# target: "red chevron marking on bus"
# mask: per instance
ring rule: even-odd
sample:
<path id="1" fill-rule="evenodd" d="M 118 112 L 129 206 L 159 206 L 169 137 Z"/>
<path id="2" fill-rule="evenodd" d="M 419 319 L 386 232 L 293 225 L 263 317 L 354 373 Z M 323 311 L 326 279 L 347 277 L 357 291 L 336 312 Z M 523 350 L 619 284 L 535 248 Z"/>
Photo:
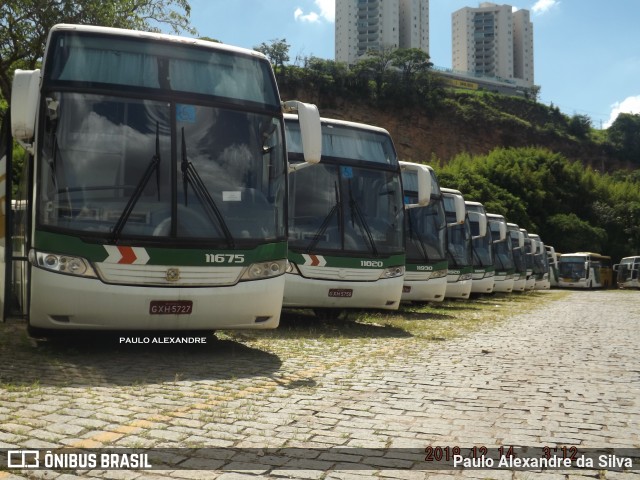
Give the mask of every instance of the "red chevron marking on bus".
<path id="1" fill-rule="evenodd" d="M 122 257 L 118 262 L 120 264 L 132 264 L 137 258 L 132 247 L 118 246 L 118 249 Z"/>

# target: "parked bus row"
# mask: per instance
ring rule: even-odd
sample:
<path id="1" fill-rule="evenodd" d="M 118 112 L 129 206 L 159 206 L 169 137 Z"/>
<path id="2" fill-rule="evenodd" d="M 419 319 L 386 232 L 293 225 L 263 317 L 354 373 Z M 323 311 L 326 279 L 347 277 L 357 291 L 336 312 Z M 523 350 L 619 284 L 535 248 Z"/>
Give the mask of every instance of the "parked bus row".
<path id="1" fill-rule="evenodd" d="M 376 126 L 320 117 L 316 106 L 295 101 L 281 102 L 269 60 L 257 52 L 199 40 L 101 27 L 57 24 L 49 34 L 41 70 L 15 71 L 10 108 L 3 125 L 0 169 L 2 206 L 0 293 L 3 319 L 10 315 L 25 317 L 31 333 L 70 329 L 202 330 L 276 328 L 283 308 L 311 308 L 320 316 L 332 316 L 351 308 L 397 309 L 402 301 L 441 301 L 446 298 L 468 299 L 471 295 L 550 288 L 548 257 L 543 240 L 464 197 L 459 190 L 441 188 L 432 167 L 399 161 L 389 132 Z M 16 198 L 11 194 L 12 144 L 17 141 L 27 153 Z M 637 266 L 624 264 L 618 271 L 637 273 Z M 563 254 L 558 269 L 560 284 L 565 267 Z M 593 254 L 575 264 L 597 261 Z M 596 273 L 589 274 L 589 286 L 595 286 Z"/>

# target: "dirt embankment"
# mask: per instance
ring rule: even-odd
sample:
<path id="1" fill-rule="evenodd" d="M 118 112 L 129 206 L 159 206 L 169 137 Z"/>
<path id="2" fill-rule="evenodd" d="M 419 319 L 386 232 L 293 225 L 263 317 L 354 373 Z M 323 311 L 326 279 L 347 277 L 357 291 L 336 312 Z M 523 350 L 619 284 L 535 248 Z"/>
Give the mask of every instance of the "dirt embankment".
<path id="1" fill-rule="evenodd" d="M 300 91 L 295 92 L 283 91 L 282 96 L 286 99 L 296 99 L 317 104 L 322 116 L 376 125 L 387 129 L 392 135 L 401 160 L 431 163 L 438 161 L 446 163 L 458 154 L 484 155 L 499 147 L 542 147 L 562 154 L 570 160 L 580 161 L 598 170 L 624 167 L 607 153 L 602 147 L 587 139 L 579 140 L 560 135 L 553 127 L 553 122 L 558 120 L 557 113 L 550 113 L 547 106 L 524 102 L 520 99 L 499 101 L 493 105 L 475 106 L 463 111 L 451 104 L 444 105 L 431 112 L 419 107 L 403 108 L 388 107 L 380 108 L 368 102 L 337 97 L 323 97 L 316 92 Z"/>

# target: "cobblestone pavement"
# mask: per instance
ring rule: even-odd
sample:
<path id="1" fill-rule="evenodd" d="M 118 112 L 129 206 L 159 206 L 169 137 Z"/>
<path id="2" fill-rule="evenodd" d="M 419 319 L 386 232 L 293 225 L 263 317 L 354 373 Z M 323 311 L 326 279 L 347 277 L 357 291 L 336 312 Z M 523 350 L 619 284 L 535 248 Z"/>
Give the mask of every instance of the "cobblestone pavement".
<path id="1" fill-rule="evenodd" d="M 112 478 L 117 479 L 192 478 L 325 478 L 349 480 L 371 478 L 550 478 L 640 478 L 640 471 L 620 472 L 577 469 L 539 472 L 503 470 L 425 470 L 405 448 L 421 452 L 429 445 L 446 447 L 567 445 L 578 447 L 640 448 L 640 291 L 575 292 L 476 333 L 441 342 L 411 342 L 404 338 L 371 340 L 322 353 L 312 337 L 287 357 L 250 347 L 250 342 L 223 340 L 202 345 L 125 345 L 93 340 L 70 345 L 41 345 L 36 349 L 21 335 L 18 344 L 5 338 L 0 346 L 0 448 L 113 447 L 211 447 L 188 458 L 182 449 L 174 457 L 200 469 L 0 472 L 0 478 Z M 259 455 L 235 454 L 231 448 L 290 448 L 297 458 L 285 461 L 265 450 L 248 450 Z M 347 468 L 354 458 L 374 466 L 367 469 Z M 5 327 L 5 335 L 20 327 Z"/>

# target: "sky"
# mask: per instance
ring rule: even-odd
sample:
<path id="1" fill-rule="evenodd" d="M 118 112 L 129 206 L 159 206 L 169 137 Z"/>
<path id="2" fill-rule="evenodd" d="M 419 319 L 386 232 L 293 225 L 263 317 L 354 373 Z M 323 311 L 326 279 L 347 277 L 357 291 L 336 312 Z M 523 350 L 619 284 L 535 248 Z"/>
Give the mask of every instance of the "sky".
<path id="1" fill-rule="evenodd" d="M 570 116 L 577 114 L 590 117 L 595 128 L 607 128 L 619 112 L 640 113 L 640 0 L 514 0 L 492 2 L 529 10 L 534 31 L 534 83 L 541 87 L 539 99 L 544 104 L 557 106 L 564 113 Z M 191 7 L 191 23 L 198 31 L 198 35 L 213 38 L 232 45 L 251 48 L 275 39 L 285 39 L 290 46 L 290 63 L 302 64 L 301 58 L 313 56 L 334 60 L 335 0 L 189 0 Z M 481 2 L 464 0 L 430 0 L 430 57 L 435 66 L 451 68 L 451 13 L 463 7 L 478 7 Z"/>

